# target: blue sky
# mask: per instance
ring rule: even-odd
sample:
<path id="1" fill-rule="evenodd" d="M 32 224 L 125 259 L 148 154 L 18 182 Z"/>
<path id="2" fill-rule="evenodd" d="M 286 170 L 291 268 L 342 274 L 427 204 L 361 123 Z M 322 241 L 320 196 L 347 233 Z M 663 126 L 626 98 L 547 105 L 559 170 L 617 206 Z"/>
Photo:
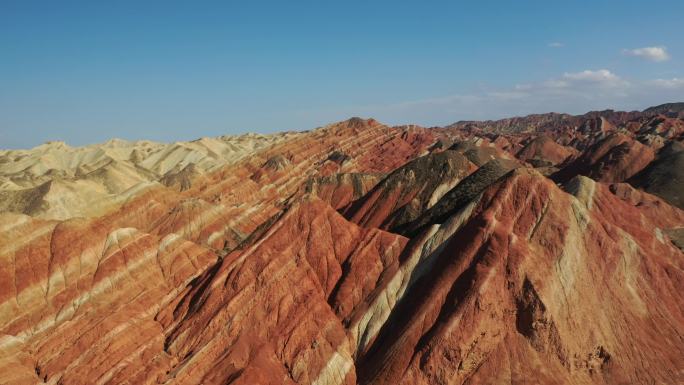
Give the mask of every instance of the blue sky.
<path id="1" fill-rule="evenodd" d="M 668 101 L 684 101 L 684 1 L 481 1 L 477 2 L 437 1 L 292 1 L 58 1 L 4 0 L 0 2 L 0 148 L 28 148 L 49 140 L 63 140 L 74 146 L 103 141 L 113 137 L 170 141 L 228 134 L 308 129 L 353 116 L 374 117 L 389 124 L 444 125 L 461 119 L 484 119 L 551 111 L 577 113 L 603 108 L 638 109 Z"/>

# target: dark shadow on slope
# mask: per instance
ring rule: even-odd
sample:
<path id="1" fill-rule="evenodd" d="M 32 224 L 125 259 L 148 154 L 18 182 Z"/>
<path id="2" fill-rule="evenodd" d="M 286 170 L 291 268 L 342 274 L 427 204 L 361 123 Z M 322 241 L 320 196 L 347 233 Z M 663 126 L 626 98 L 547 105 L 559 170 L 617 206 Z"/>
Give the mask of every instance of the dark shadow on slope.
<path id="1" fill-rule="evenodd" d="M 453 213 L 467 204 L 478 195 L 486 188 L 513 169 L 520 167 L 517 162 L 501 159 L 497 159 L 488 162 L 463 180 L 451 190 L 444 195 L 436 204 L 422 214 L 420 217 L 413 221 L 392 229 L 392 231 L 406 236 L 410 238 L 415 236 L 425 229 L 429 225 L 437 223 L 444 223 Z"/>

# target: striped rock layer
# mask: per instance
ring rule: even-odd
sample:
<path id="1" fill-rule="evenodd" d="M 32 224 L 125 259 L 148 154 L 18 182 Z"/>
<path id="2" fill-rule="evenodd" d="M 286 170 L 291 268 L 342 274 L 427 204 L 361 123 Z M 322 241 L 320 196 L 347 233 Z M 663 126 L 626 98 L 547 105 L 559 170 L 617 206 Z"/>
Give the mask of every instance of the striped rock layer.
<path id="1" fill-rule="evenodd" d="M 115 141 L 82 149 L 53 144 L 42 149 L 0 152 L 0 384 L 474 384 L 684 384 L 684 212 L 678 208 L 681 184 L 662 176 L 667 161 L 681 152 L 681 117 L 614 112 L 576 117 L 538 116 L 494 122 L 462 122 L 446 128 L 388 127 L 374 120 L 352 119 L 310 131 L 269 136 L 207 139 L 173 146 Z"/>

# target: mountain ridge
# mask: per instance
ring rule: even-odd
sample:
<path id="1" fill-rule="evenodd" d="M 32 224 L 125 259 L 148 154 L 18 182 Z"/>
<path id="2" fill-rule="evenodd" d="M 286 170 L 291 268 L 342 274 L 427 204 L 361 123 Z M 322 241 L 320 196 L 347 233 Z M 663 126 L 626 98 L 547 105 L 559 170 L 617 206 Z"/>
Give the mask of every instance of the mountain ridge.
<path id="1" fill-rule="evenodd" d="M 684 253 L 682 249 L 684 169 L 675 167 L 684 153 L 684 119 L 670 114 L 608 111 L 575 116 L 464 123 L 445 127 L 387 126 L 373 119 L 353 118 L 308 131 L 253 137 L 222 137 L 167 144 L 116 140 L 77 149 L 58 142 L 35 149 L 0 152 L 0 383 L 102 384 L 153 383 L 354 385 L 359 384 L 643 384 L 684 382 L 684 297 Z"/>

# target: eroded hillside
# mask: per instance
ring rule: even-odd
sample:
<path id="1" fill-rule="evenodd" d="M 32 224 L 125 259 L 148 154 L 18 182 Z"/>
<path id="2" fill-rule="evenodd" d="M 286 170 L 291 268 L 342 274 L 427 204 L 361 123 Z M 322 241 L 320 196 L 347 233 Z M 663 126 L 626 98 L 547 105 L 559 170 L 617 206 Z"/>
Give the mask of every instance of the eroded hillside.
<path id="1" fill-rule="evenodd" d="M 447 127 L 387 126 L 371 119 L 354 118 L 306 132 L 212 138 L 173 144 L 115 141 L 79 148 L 53 142 L 30 150 L 0 151 L 0 384 L 398 384 L 669 384 L 684 383 L 684 242 L 683 179 L 684 119 L 666 107 L 638 112 L 601 111 L 579 116 L 552 114 L 485 122 L 460 122 Z"/>

